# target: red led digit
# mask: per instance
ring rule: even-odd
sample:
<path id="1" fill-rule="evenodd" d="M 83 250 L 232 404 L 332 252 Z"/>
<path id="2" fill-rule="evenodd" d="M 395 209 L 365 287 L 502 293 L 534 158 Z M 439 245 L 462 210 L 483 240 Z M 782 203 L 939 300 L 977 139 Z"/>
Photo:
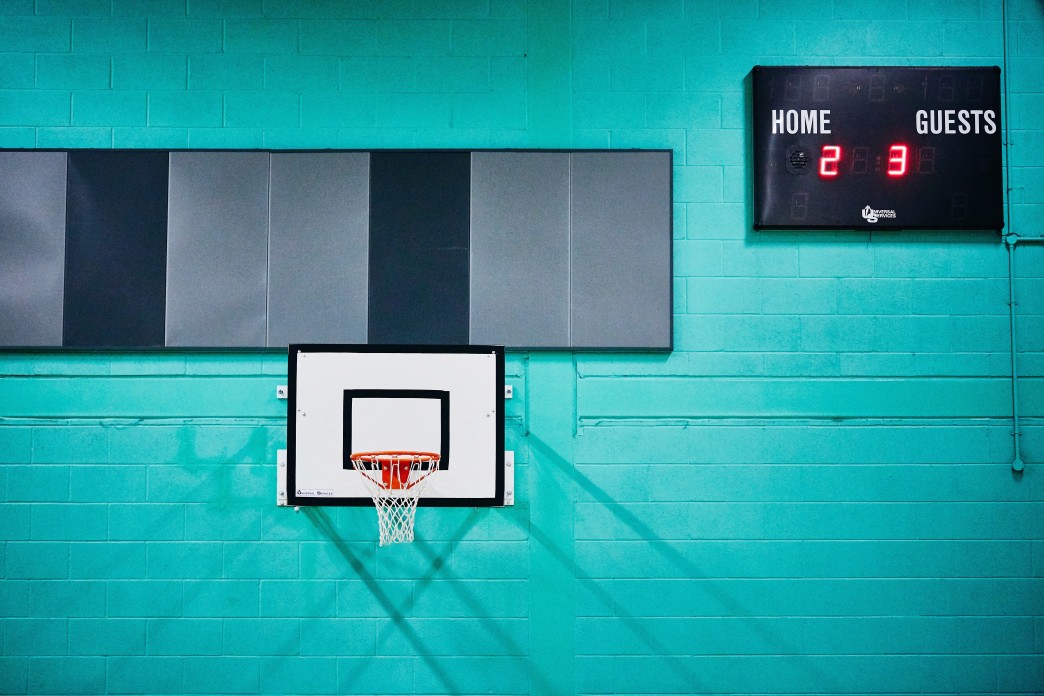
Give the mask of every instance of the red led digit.
<path id="1" fill-rule="evenodd" d="M 889 150 L 889 154 L 887 174 L 892 177 L 899 177 L 905 175 L 907 170 L 908 148 L 906 145 L 892 145 Z"/>
<path id="2" fill-rule="evenodd" d="M 841 159 L 842 151 L 840 146 L 832 145 L 824 145 L 822 148 L 819 166 L 819 175 L 822 177 L 837 177 L 839 170 L 839 163 Z"/>

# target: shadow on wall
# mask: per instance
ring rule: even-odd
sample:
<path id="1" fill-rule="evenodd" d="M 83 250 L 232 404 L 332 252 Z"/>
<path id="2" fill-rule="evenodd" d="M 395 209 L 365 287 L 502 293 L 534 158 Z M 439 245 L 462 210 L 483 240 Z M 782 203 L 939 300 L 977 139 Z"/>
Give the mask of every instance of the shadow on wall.
<path id="1" fill-rule="evenodd" d="M 429 645 L 410 623 L 409 618 L 382 587 L 380 581 L 368 570 L 364 561 L 357 557 L 347 542 L 340 537 L 335 525 L 323 508 L 307 507 L 302 510 L 320 534 L 332 544 L 378 604 L 412 648 L 413 654 L 425 663 L 444 689 L 444 693 L 463 693 L 467 690 L 445 669 L 440 666 L 435 654 L 430 651 Z M 434 544 L 416 539 L 412 545 L 428 563 L 427 571 L 413 582 L 412 598 L 414 602 L 427 590 L 435 579 L 452 580 L 456 578 L 448 571 L 447 564 L 455 542 L 446 542 L 440 550 Z M 486 621 L 482 628 L 492 634 L 496 644 L 507 647 L 512 655 L 526 655 L 526 649 L 494 621 Z M 455 540 L 463 538 L 479 522 L 485 511 L 475 507 L 448 538 Z M 473 596 L 462 590 L 460 583 L 446 583 L 454 589 L 473 617 L 481 616 L 488 612 Z M 347 675 L 350 683 L 353 675 Z"/>
<path id="2" fill-rule="evenodd" d="M 240 482 L 232 481 L 235 474 L 234 466 L 242 463 L 262 460 L 269 447 L 267 428 L 258 427 L 212 428 L 186 427 L 178 428 L 176 457 L 173 463 L 205 477 L 200 482 L 200 489 L 212 491 L 208 496 L 220 507 L 233 507 L 238 503 L 254 506 L 257 501 L 253 498 L 241 501 L 236 501 L 236 493 L 241 490 Z M 210 434 L 211 443 L 199 441 L 201 431 Z M 226 445 L 237 442 L 243 443 L 231 452 Z M 241 433 L 245 430 L 249 431 L 245 439 L 229 432 Z"/>
<path id="3" fill-rule="evenodd" d="M 541 460 L 552 463 L 580 489 L 614 513 L 616 517 L 634 533 L 634 538 L 643 540 L 647 547 L 677 571 L 681 577 L 692 579 L 708 579 L 694 562 L 681 553 L 669 543 L 659 538 L 657 533 L 633 513 L 619 505 L 611 496 L 579 471 L 539 438 L 530 433 L 528 437 L 532 448 L 540 453 Z M 649 647 L 651 654 L 665 657 L 672 672 L 682 680 L 698 680 L 685 656 L 672 654 L 672 647 L 650 632 L 643 623 L 643 618 L 622 611 L 615 598 L 589 575 L 547 535 L 535 527 L 530 530 L 533 538 L 545 547 L 561 563 L 605 606 L 613 607 L 614 617 L 621 621 Z M 765 644 L 773 646 L 779 655 L 800 655 L 799 646 L 790 645 L 763 627 L 757 620 L 751 619 L 749 624 L 754 632 L 760 634 Z M 708 591 L 731 616 L 741 618 L 750 615 L 750 611 L 737 600 L 714 585 L 708 584 Z M 845 691 L 844 685 L 826 673 L 805 665 L 810 677 L 822 688 L 839 692 Z"/>

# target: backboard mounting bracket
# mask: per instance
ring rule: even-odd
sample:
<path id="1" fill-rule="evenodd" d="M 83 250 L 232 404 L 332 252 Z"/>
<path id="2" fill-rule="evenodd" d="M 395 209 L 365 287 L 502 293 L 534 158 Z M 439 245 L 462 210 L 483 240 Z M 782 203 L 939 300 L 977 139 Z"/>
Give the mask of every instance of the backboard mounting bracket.
<path id="1" fill-rule="evenodd" d="M 504 481 L 504 506 L 513 506 L 515 502 L 514 487 L 515 472 L 514 461 L 514 451 L 504 451 L 505 474 Z"/>
<path id="2" fill-rule="evenodd" d="M 277 506 L 287 506 L 287 450 L 280 448 L 277 452 L 277 498 L 276 502 Z"/>

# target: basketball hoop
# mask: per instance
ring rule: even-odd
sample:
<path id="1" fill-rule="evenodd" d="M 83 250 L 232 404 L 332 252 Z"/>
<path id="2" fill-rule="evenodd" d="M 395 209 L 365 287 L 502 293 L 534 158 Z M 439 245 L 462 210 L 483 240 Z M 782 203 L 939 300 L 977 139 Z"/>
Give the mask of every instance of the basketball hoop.
<path id="1" fill-rule="evenodd" d="M 363 478 L 377 510 L 381 545 L 414 541 L 414 523 L 417 504 L 431 474 L 438 470 L 440 454 L 427 452 L 391 451 L 353 453 L 350 457 L 353 465 Z"/>

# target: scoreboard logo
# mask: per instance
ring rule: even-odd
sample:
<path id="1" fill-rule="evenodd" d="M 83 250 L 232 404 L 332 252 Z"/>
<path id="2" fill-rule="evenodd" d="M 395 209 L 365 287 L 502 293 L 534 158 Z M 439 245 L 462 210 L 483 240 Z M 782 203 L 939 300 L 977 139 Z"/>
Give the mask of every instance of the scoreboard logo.
<path id="1" fill-rule="evenodd" d="M 893 219 L 897 217 L 895 210 L 883 209 L 873 209 L 869 206 L 865 206 L 862 211 L 862 217 L 869 223 L 876 223 L 881 218 Z"/>

